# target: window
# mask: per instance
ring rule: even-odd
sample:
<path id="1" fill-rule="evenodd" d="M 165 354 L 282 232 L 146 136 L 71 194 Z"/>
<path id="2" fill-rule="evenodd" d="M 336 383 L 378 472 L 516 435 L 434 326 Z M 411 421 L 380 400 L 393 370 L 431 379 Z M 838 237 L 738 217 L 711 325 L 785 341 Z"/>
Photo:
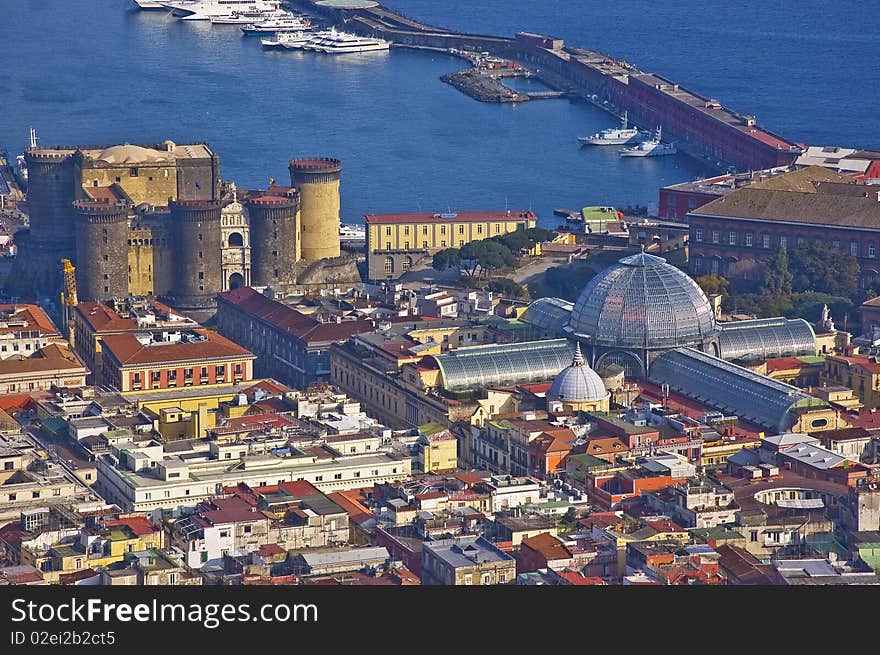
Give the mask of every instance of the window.
<path id="1" fill-rule="evenodd" d="M 229 530 L 221 530 L 219 533 L 219 537 L 222 538 L 228 538 L 230 534 Z"/>
<path id="2" fill-rule="evenodd" d="M 472 574 L 465 574 L 464 577 L 464 585 L 472 585 L 473 583 L 473 578 Z"/>
<path id="3" fill-rule="evenodd" d="M 491 575 L 485 572 L 482 576 L 482 584 L 485 585 L 490 585 L 491 583 Z"/>
<path id="4" fill-rule="evenodd" d="M 394 269 L 394 262 L 392 257 L 386 257 L 384 261 L 384 273 L 393 273 Z"/>
<path id="5" fill-rule="evenodd" d="M 737 241 L 736 236 L 736 232 L 734 231 L 729 231 L 728 236 L 728 244 L 731 245 L 736 245 Z"/>
<path id="6" fill-rule="evenodd" d="M 334 480 L 340 480 L 342 479 L 342 475 L 341 473 L 337 473 L 335 474 L 334 475 Z"/>
<path id="7" fill-rule="evenodd" d="M 876 244 L 872 243 L 870 243 L 869 242 L 867 251 L 869 259 L 870 258 L 875 258 L 876 256 Z"/>
<path id="8" fill-rule="evenodd" d="M 465 226 L 463 225 L 459 225 L 458 232 L 461 236 L 462 235 L 465 233 Z"/>
<path id="9" fill-rule="evenodd" d="M 443 240 L 441 242 L 441 246 L 442 248 L 446 248 L 447 243 L 445 242 L 447 241 Z M 5 347 L 4 348 L 5 350 Z"/>
<path id="10" fill-rule="evenodd" d="M 423 235 L 427 235 L 428 233 L 428 226 L 424 225 L 426 226 L 422 226 L 422 233 Z"/>
<path id="11" fill-rule="evenodd" d="M 208 561 L 208 554 L 206 551 L 202 551 L 200 555 L 200 559 L 202 563 L 204 563 Z"/>
<path id="12" fill-rule="evenodd" d="M 500 573 L 499 574 L 499 583 L 505 583 L 506 581 L 506 573 L 502 573 L 504 572 Z"/>
<path id="13" fill-rule="evenodd" d="M 840 249 L 840 245 L 841 245 L 839 240 L 836 239 L 832 241 L 832 247 L 835 249 Z"/>
<path id="14" fill-rule="evenodd" d="M 765 234 L 763 235 L 762 236 L 762 247 L 766 249 L 770 249 L 770 235 L 766 234 Z"/>
<path id="15" fill-rule="evenodd" d="M 198 275 L 198 279 L 200 280 L 204 280 L 204 273 L 203 271 L 199 271 Z"/>
<path id="16" fill-rule="evenodd" d="M 712 243 L 719 243 L 720 239 L 720 231 L 716 229 L 715 229 L 713 230 L 712 231 Z"/>
<path id="17" fill-rule="evenodd" d="M 756 530 L 752 530 L 750 534 L 750 541 L 753 542 L 757 542 L 758 540 L 758 531 Z"/>
<path id="18" fill-rule="evenodd" d="M 138 177 L 139 173 L 138 168 L 136 167 L 131 167 L 130 170 L 130 177 Z"/>
<path id="19" fill-rule="evenodd" d="M 140 372 L 135 372 L 133 375 L 133 383 L 138 384 L 141 382 L 141 376 Z"/>
<path id="20" fill-rule="evenodd" d="M 496 234 L 500 234 L 500 224 L 495 224 L 494 226 L 494 230 Z"/>
<path id="21" fill-rule="evenodd" d="M 477 232 L 478 234 L 482 234 L 483 232 L 483 227 L 480 223 L 480 225 L 477 225 Z"/>
<path id="22" fill-rule="evenodd" d="M 321 475 L 317 475 L 319 476 L 315 476 L 315 482 L 322 482 L 323 480 L 323 476 Z"/>
<path id="23" fill-rule="evenodd" d="M 151 381 L 156 383 L 160 382 L 161 378 L 161 372 L 159 371 L 155 371 L 151 372 Z"/>
<path id="24" fill-rule="evenodd" d="M 392 228 L 389 226 L 387 227 L 386 228 L 386 236 L 391 236 L 392 232 Z"/>
<path id="25" fill-rule="evenodd" d="M 409 226 L 405 226 L 404 229 L 404 235 L 409 235 L 410 233 L 410 228 Z"/>
<path id="26" fill-rule="evenodd" d="M 803 237 L 797 237 L 796 240 L 796 244 L 799 245 L 803 245 L 805 242 L 805 238 Z"/>
<path id="27" fill-rule="evenodd" d="M 859 253 L 859 243 L 856 241 L 851 241 L 850 246 L 850 252 L 852 256 L 858 257 Z"/>
<path id="28" fill-rule="evenodd" d="M 193 369 L 191 368 L 185 368 L 184 371 L 184 377 L 188 379 L 191 379 L 193 375 Z"/>
<path id="29" fill-rule="evenodd" d="M 702 242 L 703 240 L 703 230 L 700 228 L 695 228 L 694 233 L 694 237 L 695 241 Z"/>
<path id="30" fill-rule="evenodd" d="M 385 250 L 391 250 L 391 243 L 387 241 Z"/>
<path id="31" fill-rule="evenodd" d="M 168 381 L 176 380 L 177 376 L 177 372 L 176 368 L 171 370 L 167 371 Z"/>
<path id="32" fill-rule="evenodd" d="M 244 525 L 246 526 L 243 526 L 243 532 L 246 534 L 250 534 L 252 530 L 252 526 L 248 525 Z"/>
<path id="33" fill-rule="evenodd" d="M 10 461 L 4 463 L 4 470 L 9 471 L 9 470 L 13 470 L 14 466 L 14 463 Z"/>
<path id="34" fill-rule="evenodd" d="M 208 374 L 208 372 L 207 367 L 203 366 L 202 366 L 200 370 L 200 377 L 202 378 L 206 378 Z"/>
<path id="35" fill-rule="evenodd" d="M 782 250 L 787 248 L 787 237 L 785 236 L 780 236 L 779 239 L 779 246 Z"/>
<path id="36" fill-rule="evenodd" d="M 405 250 L 409 250 L 410 248 L 410 243 L 411 242 L 408 241 L 404 242 L 404 248 Z"/>
<path id="37" fill-rule="evenodd" d="M 422 244 L 422 248 L 427 249 L 428 247 L 428 243 L 427 241 L 423 241 Z"/>
<path id="38" fill-rule="evenodd" d="M 221 378 L 225 377 L 225 370 L 226 372 L 225 366 L 216 366 L 215 369 L 215 375 L 217 378 Z"/>

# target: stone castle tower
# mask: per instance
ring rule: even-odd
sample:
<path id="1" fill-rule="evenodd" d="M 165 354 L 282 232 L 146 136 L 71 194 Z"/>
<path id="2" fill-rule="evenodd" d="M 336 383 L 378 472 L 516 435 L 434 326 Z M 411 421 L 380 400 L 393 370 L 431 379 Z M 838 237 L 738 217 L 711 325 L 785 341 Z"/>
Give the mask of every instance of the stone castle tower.
<path id="1" fill-rule="evenodd" d="M 57 299 L 61 289 L 60 258 L 69 258 L 75 263 L 79 300 L 89 300 L 136 295 L 163 296 L 171 306 L 203 322 L 214 314 L 217 293 L 242 285 L 266 286 L 283 291 L 298 283 L 297 275 L 321 276 L 322 259 L 340 256 L 339 223 L 340 161 L 326 158 L 293 159 L 289 166 L 292 188 L 273 186 L 266 190 L 236 190 L 233 184 L 219 181 L 219 157 L 205 144 L 180 145 L 167 141 L 154 146 L 123 145 L 91 147 L 30 148 L 26 153 L 29 177 L 27 204 L 31 228 L 14 235 L 19 250 L 5 289 L 13 296 Z"/>
<path id="2" fill-rule="evenodd" d="M 340 181 L 341 165 L 339 160 L 328 158 L 303 158 L 292 160 L 289 165 L 292 186 L 299 191 L 301 210 L 301 236 L 300 243 L 302 258 L 311 261 L 340 256 L 339 230 L 340 226 Z"/>

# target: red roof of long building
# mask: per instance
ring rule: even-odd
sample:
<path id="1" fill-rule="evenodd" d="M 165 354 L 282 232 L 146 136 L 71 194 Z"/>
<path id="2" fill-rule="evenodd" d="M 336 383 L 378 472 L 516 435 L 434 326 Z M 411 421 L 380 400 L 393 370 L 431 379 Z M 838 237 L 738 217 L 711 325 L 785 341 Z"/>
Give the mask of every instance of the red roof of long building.
<path id="1" fill-rule="evenodd" d="M 370 320 L 359 320 L 323 323 L 292 308 L 269 298 L 249 287 L 242 287 L 237 289 L 219 294 L 220 300 L 236 306 L 242 311 L 255 317 L 278 329 L 295 335 L 304 341 L 311 342 L 345 341 L 354 334 L 370 332 L 376 329 Z"/>
<path id="2" fill-rule="evenodd" d="M 490 211 L 472 211 L 441 213 L 409 213 L 387 214 L 368 214 L 364 216 L 364 220 L 367 225 L 374 224 L 399 223 L 444 223 L 493 221 L 500 222 L 508 221 L 537 220 L 536 214 L 529 210 L 494 210 Z"/>
<path id="3" fill-rule="evenodd" d="M 122 366 L 144 364 L 165 364 L 188 361 L 200 361 L 227 358 L 254 358 L 253 353 L 218 333 L 206 330 L 195 329 L 196 334 L 206 337 L 206 341 L 156 343 L 145 345 L 141 344 L 133 333 L 111 334 L 102 337 L 105 352 L 109 352 Z"/>

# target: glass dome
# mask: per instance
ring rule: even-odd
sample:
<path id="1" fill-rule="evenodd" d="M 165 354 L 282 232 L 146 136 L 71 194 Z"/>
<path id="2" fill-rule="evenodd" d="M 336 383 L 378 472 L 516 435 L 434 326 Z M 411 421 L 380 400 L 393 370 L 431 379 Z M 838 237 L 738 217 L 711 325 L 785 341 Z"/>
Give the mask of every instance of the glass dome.
<path id="1" fill-rule="evenodd" d="M 710 303 L 695 281 L 662 258 L 644 252 L 623 258 L 594 277 L 582 291 L 573 309 L 570 321 L 570 330 L 590 345 L 617 348 L 636 348 L 640 349 L 673 348 L 701 343 L 713 337 L 718 331 Z"/>
<path id="2" fill-rule="evenodd" d="M 610 396 L 598 374 L 587 366 L 578 344 L 572 364 L 557 375 L 546 395 L 548 399 L 577 403 L 598 401 Z"/>

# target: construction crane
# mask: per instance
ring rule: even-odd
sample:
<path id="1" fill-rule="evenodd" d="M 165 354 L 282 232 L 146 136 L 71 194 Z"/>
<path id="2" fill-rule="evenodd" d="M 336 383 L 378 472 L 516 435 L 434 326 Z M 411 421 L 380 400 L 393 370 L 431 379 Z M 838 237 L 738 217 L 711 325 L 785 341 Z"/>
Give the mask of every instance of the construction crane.
<path id="1" fill-rule="evenodd" d="M 75 268 L 69 258 L 62 258 L 60 262 L 62 266 L 62 271 L 64 279 L 64 289 L 61 293 L 61 305 L 64 327 L 67 333 L 67 338 L 72 342 L 73 333 L 70 327 L 70 307 L 74 307 L 78 304 L 75 274 Z"/>

